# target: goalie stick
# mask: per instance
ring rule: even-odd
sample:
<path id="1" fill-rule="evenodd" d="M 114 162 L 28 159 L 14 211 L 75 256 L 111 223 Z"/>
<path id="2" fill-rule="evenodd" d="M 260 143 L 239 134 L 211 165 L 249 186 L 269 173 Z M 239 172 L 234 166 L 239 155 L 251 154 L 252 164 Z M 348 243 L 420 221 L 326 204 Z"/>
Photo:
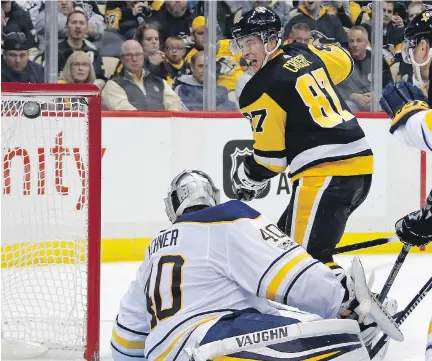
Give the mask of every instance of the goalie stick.
<path id="1" fill-rule="evenodd" d="M 425 297 L 432 287 L 432 276 L 422 288 L 414 297 L 406 307 L 403 311 L 399 312 L 395 315 L 396 323 L 400 326 L 407 318 Z M 384 334 L 372 349 L 369 353 L 371 360 L 373 359 L 385 344 L 388 336 Z"/>

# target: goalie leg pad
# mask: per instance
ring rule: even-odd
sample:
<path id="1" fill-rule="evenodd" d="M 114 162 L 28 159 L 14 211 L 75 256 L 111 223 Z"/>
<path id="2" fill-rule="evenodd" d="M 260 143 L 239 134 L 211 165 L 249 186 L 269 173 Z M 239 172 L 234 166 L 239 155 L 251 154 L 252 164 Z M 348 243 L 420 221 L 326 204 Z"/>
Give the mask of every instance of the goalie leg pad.
<path id="1" fill-rule="evenodd" d="M 427 338 L 426 355 L 426 361 L 432 361 L 432 318 L 431 318 L 429 326 L 428 334 Z"/>
<path id="2" fill-rule="evenodd" d="M 249 314 L 245 313 L 233 319 L 221 319 L 213 325 L 198 345 L 184 349 L 195 361 L 204 361 L 227 355 L 239 359 L 260 359 L 274 358 L 288 361 L 294 360 L 315 358 L 319 359 L 333 356 L 331 360 L 340 361 L 363 361 L 370 360 L 368 353 L 361 338 L 358 322 L 351 320 L 322 320 L 302 323 L 295 319 L 265 314 Z"/>

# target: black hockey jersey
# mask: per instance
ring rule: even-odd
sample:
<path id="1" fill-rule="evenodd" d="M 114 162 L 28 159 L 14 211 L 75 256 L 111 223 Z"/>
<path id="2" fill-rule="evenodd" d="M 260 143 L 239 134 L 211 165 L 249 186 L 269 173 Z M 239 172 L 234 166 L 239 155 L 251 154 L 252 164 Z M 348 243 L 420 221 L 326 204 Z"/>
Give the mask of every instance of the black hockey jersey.
<path id="1" fill-rule="evenodd" d="M 242 114 L 250 121 L 255 142 L 254 147 L 254 154 L 246 159 L 252 178 L 256 180 L 268 179 L 290 167 L 290 175 L 294 180 L 304 176 L 346 176 L 373 173 L 373 153 L 357 120 L 338 93 L 334 86 L 347 78 L 351 73 L 353 66 L 352 59 L 346 51 L 339 47 L 332 45 L 320 47 L 298 43 L 292 43 L 281 49 L 246 85 L 239 100 Z"/>

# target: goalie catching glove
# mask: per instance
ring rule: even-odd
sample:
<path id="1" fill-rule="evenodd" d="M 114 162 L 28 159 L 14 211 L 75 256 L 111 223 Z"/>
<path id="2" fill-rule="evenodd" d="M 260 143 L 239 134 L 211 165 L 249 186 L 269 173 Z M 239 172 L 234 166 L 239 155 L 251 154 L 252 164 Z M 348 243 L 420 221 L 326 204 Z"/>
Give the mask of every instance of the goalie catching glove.
<path id="1" fill-rule="evenodd" d="M 342 318 L 351 318 L 356 317 L 360 325 L 364 329 L 369 328 L 368 333 L 368 342 L 371 342 L 374 336 L 371 332 L 370 327 L 365 327 L 375 322 L 378 328 L 375 333 L 381 330 L 393 339 L 401 342 L 404 338 L 398 326 L 390 313 L 376 298 L 369 289 L 366 280 L 364 270 L 359 258 L 357 256 L 353 258 L 350 274 L 346 276 L 337 277 L 341 282 L 341 278 L 346 278 L 342 284 L 348 291 L 349 295 L 347 299 L 352 300 L 355 294 L 355 298 L 349 306 L 343 301 L 341 309 Z M 345 311 L 353 311 L 355 315 L 346 313 Z"/>
<path id="2" fill-rule="evenodd" d="M 245 201 L 247 202 L 252 200 L 261 194 L 264 190 L 268 184 L 269 180 L 260 181 L 256 181 L 250 178 L 249 172 L 243 161 L 239 167 L 234 174 L 232 182 L 233 190 L 234 194 L 236 194 L 239 200 Z"/>
<path id="3" fill-rule="evenodd" d="M 388 84 L 383 90 L 382 96 L 379 103 L 384 111 L 391 117 L 392 121 L 390 131 L 393 134 L 398 127 L 405 124 L 410 117 L 420 111 L 429 110 L 429 107 L 426 99 L 421 90 L 410 83 L 406 82 L 400 82 L 395 85 L 393 84 Z"/>

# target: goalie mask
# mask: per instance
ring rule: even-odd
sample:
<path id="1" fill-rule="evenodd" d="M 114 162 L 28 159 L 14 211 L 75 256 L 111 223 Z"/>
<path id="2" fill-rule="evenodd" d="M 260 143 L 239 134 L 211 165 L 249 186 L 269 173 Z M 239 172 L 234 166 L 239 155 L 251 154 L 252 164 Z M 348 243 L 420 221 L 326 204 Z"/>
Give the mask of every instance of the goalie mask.
<path id="1" fill-rule="evenodd" d="M 422 79 L 420 71 L 420 67 L 427 65 L 432 58 L 432 10 L 426 10 L 414 17 L 404 30 L 404 38 L 402 50 L 402 55 L 403 59 L 406 63 L 413 64 L 414 71 L 413 82 L 417 87 L 424 87 L 425 85 Z M 431 47 L 427 59 L 423 62 L 419 63 L 415 61 L 414 54 L 415 49 L 423 39 L 428 40 Z"/>
<path id="2" fill-rule="evenodd" d="M 233 38 L 230 42 L 230 49 L 234 56 L 246 51 L 244 50 L 245 45 L 241 43 L 243 39 L 249 36 L 257 36 L 264 44 L 266 56 L 262 66 L 265 65 L 270 55 L 277 51 L 281 44 L 280 30 L 282 26 L 279 16 L 273 11 L 265 7 L 258 7 L 247 12 L 235 22 L 232 28 L 232 34 Z M 277 43 L 277 46 L 271 51 L 268 50 L 268 42 L 274 39 Z"/>
<path id="3" fill-rule="evenodd" d="M 215 187 L 214 183 L 206 173 L 196 170 L 185 170 L 175 177 L 171 183 L 168 192 L 167 199 L 165 197 L 166 213 L 170 221 L 174 223 L 178 217 L 184 213 L 186 209 L 195 206 L 205 206 L 209 207 L 217 205 L 220 203 L 220 191 Z"/>

